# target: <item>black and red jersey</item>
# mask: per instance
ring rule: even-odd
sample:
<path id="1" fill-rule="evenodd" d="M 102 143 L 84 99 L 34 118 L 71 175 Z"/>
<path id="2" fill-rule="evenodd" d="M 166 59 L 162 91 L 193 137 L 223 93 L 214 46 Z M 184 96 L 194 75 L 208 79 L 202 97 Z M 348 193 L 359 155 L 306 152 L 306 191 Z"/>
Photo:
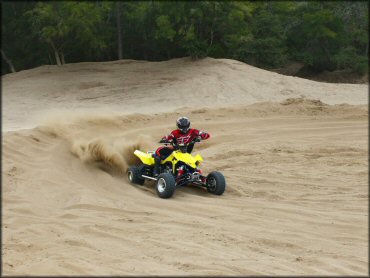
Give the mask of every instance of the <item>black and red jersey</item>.
<path id="1" fill-rule="evenodd" d="M 187 144 L 194 140 L 195 138 L 199 137 L 203 140 L 210 138 L 210 134 L 209 133 L 200 131 L 196 129 L 189 129 L 187 133 L 183 134 L 180 130 L 176 129 L 177 130 L 174 130 L 168 135 L 162 138 L 169 141 L 173 140 L 175 143 L 180 144 Z"/>
<path id="2" fill-rule="evenodd" d="M 185 144 L 191 143 L 190 144 L 187 149 L 188 154 L 192 152 L 194 146 L 194 142 L 190 143 L 190 142 L 194 140 L 195 138 L 199 137 L 203 140 L 210 138 L 210 134 L 206 132 L 200 131 L 196 129 L 189 129 L 187 133 L 183 133 L 179 130 L 177 129 L 172 131 L 169 135 L 163 137 L 162 139 L 164 139 L 168 141 L 173 141 L 177 144 Z M 162 146 L 157 149 L 155 154 L 162 159 L 166 157 L 171 154 L 174 149 L 172 146 Z"/>

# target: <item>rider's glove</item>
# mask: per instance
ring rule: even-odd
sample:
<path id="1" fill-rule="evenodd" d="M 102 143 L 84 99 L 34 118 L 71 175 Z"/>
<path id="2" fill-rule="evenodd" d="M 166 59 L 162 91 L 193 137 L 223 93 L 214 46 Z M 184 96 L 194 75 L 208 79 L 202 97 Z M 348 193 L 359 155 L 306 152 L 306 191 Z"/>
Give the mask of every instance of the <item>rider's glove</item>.
<path id="1" fill-rule="evenodd" d="M 199 135 L 202 139 L 208 139 L 210 136 L 207 132 L 201 131 L 200 130 Z"/>
<path id="2" fill-rule="evenodd" d="M 195 142 L 200 142 L 201 140 L 201 136 L 199 136 L 195 138 L 194 141 Z"/>

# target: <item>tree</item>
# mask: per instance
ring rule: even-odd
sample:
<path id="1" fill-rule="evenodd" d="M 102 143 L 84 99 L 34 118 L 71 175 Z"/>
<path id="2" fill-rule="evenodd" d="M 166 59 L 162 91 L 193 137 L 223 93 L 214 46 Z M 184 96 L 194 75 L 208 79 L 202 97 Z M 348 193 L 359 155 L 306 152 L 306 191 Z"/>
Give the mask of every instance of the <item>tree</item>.
<path id="1" fill-rule="evenodd" d="M 169 48 L 165 47 L 172 43 L 173 40 L 177 32 L 173 29 L 169 16 L 163 15 L 161 15 L 156 18 L 156 23 L 157 27 L 155 31 L 155 39 L 160 41 L 161 44 L 166 44 L 161 48 L 165 49 L 166 55 L 167 53 L 167 58 L 170 59 L 171 58 Z"/>
<path id="2" fill-rule="evenodd" d="M 368 15 L 368 2 L 360 2 L 354 1 L 352 2 L 341 2 L 336 5 L 330 5 L 329 8 L 332 9 L 333 13 L 341 19 L 344 25 L 344 38 L 339 51 L 334 57 L 338 69 L 350 68 L 360 73 L 364 73 L 368 71 L 369 42 Z"/>
<path id="3" fill-rule="evenodd" d="M 118 58 L 120 61 L 123 57 L 122 42 L 122 30 L 121 13 L 121 2 L 117 1 L 119 2 L 116 2 L 116 6 L 117 22 L 117 29 L 118 47 Z"/>
<path id="4" fill-rule="evenodd" d="M 16 71 L 12 62 L 6 55 L 4 51 L 1 48 L 1 51 L 2 59 L 5 60 L 9 67 L 12 73 L 16 72 Z"/>
<path id="5" fill-rule="evenodd" d="M 6 63 L 2 63 L 2 73 L 12 72 L 12 66 L 8 65 L 10 61 L 13 66 L 14 70 L 21 70 L 27 68 L 31 68 L 43 64 L 48 63 L 48 55 L 43 56 L 46 50 L 42 43 L 40 43 L 32 31 L 27 20 L 23 15 L 27 11 L 35 7 L 35 2 L 16 2 L 1 2 L 2 22 L 1 26 L 2 32 L 2 45 L 1 50 L 3 51 L 2 60 Z"/>
<path id="6" fill-rule="evenodd" d="M 314 2 L 300 7 L 296 12 L 297 17 L 301 18 L 300 22 L 288 32 L 288 44 L 293 53 L 293 58 L 303 62 L 315 69 L 319 71 L 326 69 L 332 70 L 335 69 L 335 65 L 333 57 L 338 51 L 343 41 L 343 24 L 339 17 L 335 16 L 331 11 L 320 6 L 323 4 Z"/>
<path id="7" fill-rule="evenodd" d="M 48 2 L 34 1 L 1 1 L 2 13 L 2 73 L 30 68 L 44 64 L 56 64 L 61 65 L 66 62 L 99 61 L 118 59 L 141 59 L 157 61 L 187 56 L 197 59 L 209 56 L 217 58 L 232 58 L 264 68 L 273 68 L 282 66 L 288 61 L 300 61 L 315 71 L 342 69 L 350 69 L 365 73 L 368 68 L 369 41 L 368 36 L 368 2 L 351 1 L 182 1 L 81 1 L 52 1 Z"/>
<path id="8" fill-rule="evenodd" d="M 287 59 L 287 54 L 286 39 L 283 26 L 278 14 L 273 12 L 274 3 L 269 3 L 258 7 L 253 15 L 253 19 L 251 25 L 251 32 L 249 35 L 249 39 L 244 47 L 244 60 L 248 61 L 257 66 L 274 67 L 284 65 Z"/>
<path id="9" fill-rule="evenodd" d="M 105 44 L 97 30 L 97 26 L 102 23 L 102 18 L 96 5 L 91 2 L 76 2 L 71 1 L 67 2 L 41 2 L 37 3 L 36 7 L 27 13 L 32 26 L 40 39 L 48 44 L 51 48 L 54 54 L 57 65 L 65 64 L 65 57 L 68 53 L 68 49 L 78 46 L 85 45 L 85 50 L 87 45 L 92 49 L 100 49 L 105 47 Z"/>

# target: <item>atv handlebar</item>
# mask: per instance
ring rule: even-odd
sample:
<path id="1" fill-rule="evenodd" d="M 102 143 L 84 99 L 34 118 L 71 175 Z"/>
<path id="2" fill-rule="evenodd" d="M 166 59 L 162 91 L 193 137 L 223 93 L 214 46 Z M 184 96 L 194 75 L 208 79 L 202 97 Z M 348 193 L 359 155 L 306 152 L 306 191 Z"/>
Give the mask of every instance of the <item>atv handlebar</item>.
<path id="1" fill-rule="evenodd" d="M 162 138 L 158 143 L 169 143 L 171 142 L 167 140 Z"/>
<path id="2" fill-rule="evenodd" d="M 174 144 L 176 143 L 172 140 L 170 141 L 163 138 L 159 141 L 159 143 L 166 144 L 172 144 L 170 145 L 175 146 L 178 144 Z M 201 142 L 201 137 L 199 136 L 193 139 L 193 140 L 189 142 L 189 144 L 192 143 L 197 143 Z"/>

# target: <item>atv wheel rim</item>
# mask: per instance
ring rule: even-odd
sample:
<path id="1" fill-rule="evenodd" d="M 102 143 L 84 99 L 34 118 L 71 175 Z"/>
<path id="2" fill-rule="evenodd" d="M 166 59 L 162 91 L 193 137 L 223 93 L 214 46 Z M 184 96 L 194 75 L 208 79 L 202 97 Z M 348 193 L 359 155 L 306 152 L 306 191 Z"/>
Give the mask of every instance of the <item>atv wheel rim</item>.
<path id="1" fill-rule="evenodd" d="M 164 179 L 162 178 L 160 178 L 157 183 L 157 188 L 159 192 L 159 193 L 163 193 L 164 192 L 166 187 L 166 183 Z"/>
<path id="2" fill-rule="evenodd" d="M 129 172 L 128 173 L 128 178 L 131 183 L 133 178 L 133 173 L 131 171 Z"/>
<path id="3" fill-rule="evenodd" d="M 208 178 L 208 187 L 211 191 L 215 191 L 216 189 L 216 182 L 215 178 L 211 177 L 212 178 Z"/>

